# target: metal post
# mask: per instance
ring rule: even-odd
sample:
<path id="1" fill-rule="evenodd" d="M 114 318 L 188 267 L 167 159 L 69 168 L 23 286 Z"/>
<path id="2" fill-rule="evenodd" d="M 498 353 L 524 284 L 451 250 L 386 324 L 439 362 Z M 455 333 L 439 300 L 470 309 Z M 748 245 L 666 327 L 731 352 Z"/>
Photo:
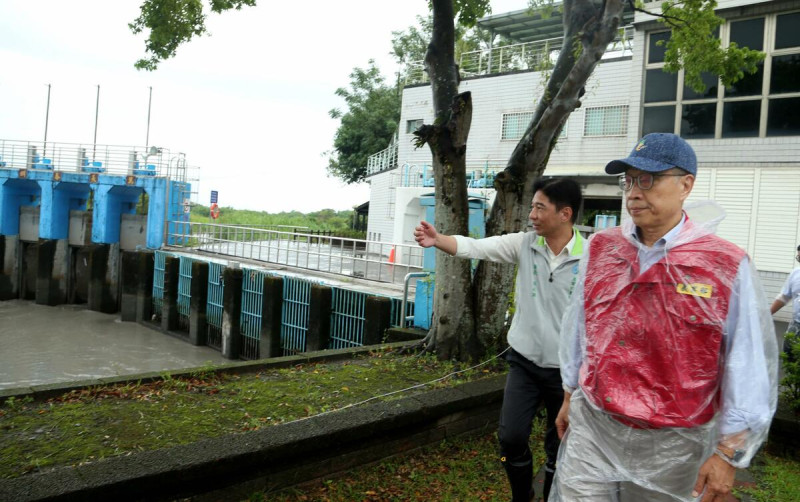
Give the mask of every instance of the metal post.
<path id="1" fill-rule="evenodd" d="M 406 315 L 407 302 L 409 286 L 409 282 L 411 278 L 418 277 L 416 278 L 426 277 L 431 274 L 428 272 L 413 272 L 405 275 L 404 282 L 404 289 L 402 301 L 401 305 L 400 322 L 401 320 L 400 328 L 406 328 L 406 323 L 409 319 Z M 413 317 L 409 318 L 413 320 Z"/>
<path id="2" fill-rule="evenodd" d="M 147 128 L 146 143 L 145 152 L 149 146 L 149 137 L 150 121 L 151 113 L 152 91 L 152 86 L 150 86 L 149 89 L 148 113 L 147 118 Z"/>
<path id="3" fill-rule="evenodd" d="M 100 87 L 98 83 L 97 87 L 96 104 L 96 110 L 95 125 L 94 132 L 93 153 L 92 160 L 94 161 L 95 158 L 96 146 L 97 129 L 99 112 L 99 99 Z"/>
<path id="4" fill-rule="evenodd" d="M 46 115 L 44 134 L 43 159 L 46 156 L 46 149 L 48 129 L 49 119 L 49 110 L 50 100 L 51 84 L 47 84 L 48 88 L 47 96 Z"/>

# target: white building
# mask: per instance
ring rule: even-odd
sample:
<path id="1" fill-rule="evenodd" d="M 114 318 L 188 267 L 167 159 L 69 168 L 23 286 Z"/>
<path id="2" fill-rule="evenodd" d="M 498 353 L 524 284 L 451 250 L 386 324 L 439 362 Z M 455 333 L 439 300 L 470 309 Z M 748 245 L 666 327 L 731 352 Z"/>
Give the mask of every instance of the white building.
<path id="1" fill-rule="evenodd" d="M 603 174 L 607 161 L 626 156 L 639 137 L 651 132 L 675 132 L 689 141 L 698 155 L 698 177 L 690 200 L 714 199 L 728 212 L 717 233 L 745 249 L 755 261 L 770 302 L 793 267 L 796 246 L 800 243 L 800 1 L 719 0 L 718 14 L 726 20 L 719 33 L 724 47 L 731 42 L 767 53 L 756 75 L 749 75 L 728 90 L 712 78 L 707 80 L 708 89 L 702 96 L 683 86 L 683 71 L 673 75 L 662 71 L 664 49 L 655 43 L 670 34 L 651 17 L 637 13 L 619 41 L 612 46 L 590 80 L 581 107 L 571 114 L 544 175 L 574 177 L 584 188 L 584 215 L 595 213 L 620 214 L 623 199 L 615 178 Z M 479 24 L 521 42 L 517 45 L 465 54 L 460 63 L 463 76 L 459 91 L 472 91 L 473 113 L 467 153 L 467 169 L 473 174 L 469 192 L 492 199 L 491 180 L 485 177 L 503 168 L 529 122 L 547 76 L 535 69 L 543 55 L 559 47 L 560 16 L 542 20 L 520 11 L 484 18 Z M 431 160 L 429 148 L 414 150 L 411 133 L 421 124 L 434 122 L 431 89 L 419 74 L 420 83 L 405 86 L 403 94 L 400 129 L 396 143 L 370 160 L 368 181 L 371 185 L 368 239 L 379 241 L 412 244 L 412 228 L 424 213 L 418 196 L 434 191 L 429 179 Z M 785 309 L 775 318 L 788 320 L 790 309 Z M 660 10 L 656 3 L 646 6 L 652 11 Z"/>

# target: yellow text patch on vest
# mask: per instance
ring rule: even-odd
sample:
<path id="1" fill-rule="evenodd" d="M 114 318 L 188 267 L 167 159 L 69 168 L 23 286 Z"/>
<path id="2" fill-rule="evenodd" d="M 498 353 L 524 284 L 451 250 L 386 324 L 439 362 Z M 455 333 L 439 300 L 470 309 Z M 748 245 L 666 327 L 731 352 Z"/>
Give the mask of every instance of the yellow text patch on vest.
<path id="1" fill-rule="evenodd" d="M 695 283 L 678 283 L 677 286 L 676 291 L 681 294 L 684 294 L 708 298 L 712 296 L 713 287 L 709 284 Z"/>

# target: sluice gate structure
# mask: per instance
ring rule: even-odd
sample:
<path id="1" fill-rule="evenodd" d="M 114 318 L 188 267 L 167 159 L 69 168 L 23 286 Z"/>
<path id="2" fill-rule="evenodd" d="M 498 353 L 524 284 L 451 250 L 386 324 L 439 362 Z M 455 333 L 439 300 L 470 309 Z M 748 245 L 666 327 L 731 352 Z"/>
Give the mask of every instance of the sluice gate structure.
<path id="1" fill-rule="evenodd" d="M 418 274 L 422 267 L 422 249 L 407 246 L 343 238 L 315 233 L 188 222 L 197 170 L 187 164 L 185 155 L 156 147 L 127 147 L 0 140 L 0 300 L 25 299 L 44 305 L 84 303 L 92 310 L 120 314 L 122 320 L 146 324 L 197 345 L 208 345 L 230 359 L 259 359 L 325 349 L 336 349 L 381 343 L 386 328 L 409 326 L 414 320 L 414 302 L 409 296 L 408 274 Z"/>

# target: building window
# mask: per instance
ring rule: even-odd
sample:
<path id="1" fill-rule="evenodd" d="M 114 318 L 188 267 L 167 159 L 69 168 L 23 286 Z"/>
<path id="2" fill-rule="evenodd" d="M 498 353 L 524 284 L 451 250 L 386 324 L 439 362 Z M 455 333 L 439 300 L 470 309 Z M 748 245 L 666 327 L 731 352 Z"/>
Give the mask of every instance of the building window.
<path id="1" fill-rule="evenodd" d="M 616 106 L 610 106 L 587 108 L 585 113 L 584 132 L 584 136 L 618 136 L 625 135 L 627 131 L 628 105 L 618 105 Z"/>
<path id="2" fill-rule="evenodd" d="M 423 125 L 424 121 L 424 119 L 415 119 L 413 120 L 407 120 L 406 134 L 410 134 L 415 132 L 416 131 Z"/>
<path id="3" fill-rule="evenodd" d="M 664 72 L 664 48 L 657 45 L 658 40 L 669 40 L 669 31 L 648 34 L 642 120 L 642 135 L 654 132 L 672 132 L 688 139 L 758 137 L 800 135 L 800 29 L 800 11 L 732 21 L 722 26 L 719 34 L 725 47 L 733 43 L 766 53 L 765 61 L 758 64 L 756 72 L 745 76 L 727 89 L 722 87 L 716 76 L 707 74 L 701 75 L 707 90 L 699 93 L 684 85 L 684 71 L 671 75 Z"/>
<path id="4" fill-rule="evenodd" d="M 523 135 L 533 117 L 533 113 L 532 110 L 527 112 L 522 112 L 504 113 L 502 116 L 502 121 L 501 140 L 519 140 Z"/>

